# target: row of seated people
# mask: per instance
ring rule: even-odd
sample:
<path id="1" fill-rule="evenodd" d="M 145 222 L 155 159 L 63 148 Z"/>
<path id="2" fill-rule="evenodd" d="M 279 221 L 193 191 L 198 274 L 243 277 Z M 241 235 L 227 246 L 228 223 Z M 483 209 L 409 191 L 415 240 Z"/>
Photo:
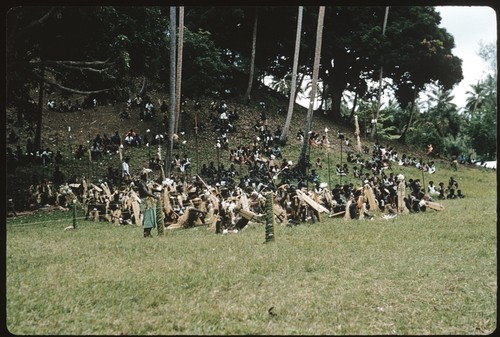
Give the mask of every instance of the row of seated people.
<path id="1" fill-rule="evenodd" d="M 56 100 L 52 98 L 48 98 L 47 107 L 50 111 L 61 112 L 72 112 L 81 111 L 85 109 L 96 109 L 98 105 L 97 98 L 92 98 L 86 97 L 81 104 L 79 100 L 71 101 L 73 100 L 61 101 L 57 104 Z"/>

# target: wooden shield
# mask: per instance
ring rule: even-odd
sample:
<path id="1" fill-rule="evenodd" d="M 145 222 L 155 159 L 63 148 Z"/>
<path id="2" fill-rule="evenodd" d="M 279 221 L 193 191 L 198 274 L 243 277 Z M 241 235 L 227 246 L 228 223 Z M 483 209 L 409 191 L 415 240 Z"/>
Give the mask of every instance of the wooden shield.
<path id="1" fill-rule="evenodd" d="M 85 195 L 86 195 L 88 190 L 88 186 L 86 180 L 84 179 L 82 179 L 83 193 Z"/>
<path id="2" fill-rule="evenodd" d="M 96 191 L 101 192 L 103 191 L 100 187 L 96 185 L 91 183 L 91 185 Z"/>
<path id="3" fill-rule="evenodd" d="M 436 202 L 426 201 L 426 206 L 430 208 L 435 210 L 442 211 L 444 210 L 444 206 L 441 204 Z"/>
<path id="4" fill-rule="evenodd" d="M 305 193 L 300 190 L 297 189 L 296 192 L 300 199 L 304 201 L 314 209 L 319 212 L 321 213 L 322 212 L 328 213 L 329 211 L 328 209 L 315 201 Z"/>
<path id="5" fill-rule="evenodd" d="M 256 221 L 259 217 L 257 214 L 251 211 L 238 208 L 235 208 L 235 211 L 242 217 L 250 221 Z"/>
<path id="6" fill-rule="evenodd" d="M 373 190 L 371 186 L 367 184 L 368 185 L 365 185 L 364 193 L 367 198 L 370 207 L 370 211 L 376 212 L 380 210 L 377 204 L 375 196 Z"/>
<path id="7" fill-rule="evenodd" d="M 349 199 L 346 204 L 345 208 L 345 212 L 344 219 L 346 221 L 351 220 L 349 208 L 350 208 L 352 201 L 353 200 Z"/>
<path id="8" fill-rule="evenodd" d="M 135 220 L 135 221 L 138 226 L 142 226 L 142 215 L 140 211 L 140 205 L 137 199 L 137 194 L 136 196 L 135 192 L 131 192 L 133 193 L 131 196 L 131 202 L 133 213 Z"/>
<path id="9" fill-rule="evenodd" d="M 104 191 L 109 199 L 110 197 L 111 199 L 111 192 L 107 184 L 105 183 L 101 183 L 101 187 Z"/>
<path id="10" fill-rule="evenodd" d="M 182 225 L 178 223 L 173 223 L 166 227 L 168 229 L 177 229 L 182 227 Z"/>
<path id="11" fill-rule="evenodd" d="M 189 217 L 189 208 L 187 208 L 183 211 L 185 212 L 178 218 L 176 223 L 178 227 L 175 228 L 180 228 L 185 226 Z"/>
<path id="12" fill-rule="evenodd" d="M 242 193 L 239 199 L 239 205 L 238 205 L 241 209 L 249 211 L 248 210 L 250 209 L 249 204 L 248 198 L 246 194 L 247 193 Z"/>
<path id="13" fill-rule="evenodd" d="M 288 223 L 288 219 L 286 211 L 278 204 L 274 203 L 273 205 L 273 209 L 274 215 L 279 222 L 284 226 Z"/>
<path id="14" fill-rule="evenodd" d="M 405 185 L 404 181 L 401 181 L 398 185 L 397 191 L 398 203 L 397 205 L 398 213 L 402 213 L 406 207 L 404 200 L 405 194 Z"/>
<path id="15" fill-rule="evenodd" d="M 119 207 L 118 209 L 114 210 L 113 213 L 113 223 L 118 225 L 120 224 L 121 210 Z"/>

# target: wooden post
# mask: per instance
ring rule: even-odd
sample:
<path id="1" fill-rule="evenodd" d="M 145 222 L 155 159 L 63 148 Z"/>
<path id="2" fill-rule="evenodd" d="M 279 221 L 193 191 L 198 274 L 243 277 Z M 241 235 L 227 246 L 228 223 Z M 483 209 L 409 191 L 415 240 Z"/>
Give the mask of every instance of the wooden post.
<path id="1" fill-rule="evenodd" d="M 161 195 L 161 191 L 160 194 L 156 193 L 155 193 L 158 197 L 157 201 L 156 202 L 156 220 L 157 224 L 158 236 L 163 236 L 165 232 L 164 229 L 164 221 L 163 204 Z"/>
<path id="2" fill-rule="evenodd" d="M 358 116 L 356 113 L 355 118 L 355 133 L 357 141 L 357 147 L 358 153 L 361 153 L 362 149 L 361 148 L 360 134 L 360 130 L 358 120 Z"/>
<path id="3" fill-rule="evenodd" d="M 77 224 L 76 223 L 76 199 L 74 199 L 73 202 L 72 209 L 72 213 L 73 221 L 72 223 L 73 229 L 76 229 Z"/>
<path id="4" fill-rule="evenodd" d="M 268 242 L 275 241 L 275 229 L 274 222 L 273 201 L 273 194 L 272 192 L 268 192 L 266 196 L 266 202 L 265 206 L 266 210 L 266 219 L 265 236 L 265 240 L 266 244 Z"/>
<path id="5" fill-rule="evenodd" d="M 198 110 L 196 110 L 195 115 L 195 131 L 196 149 L 196 159 L 197 175 L 199 175 L 199 153 L 198 134 Z"/>
<path id="6" fill-rule="evenodd" d="M 397 204 L 397 209 L 398 213 L 408 213 L 408 210 L 406 206 L 404 201 L 405 193 L 405 183 L 403 179 L 401 179 L 398 185 L 397 192 L 398 203 Z"/>

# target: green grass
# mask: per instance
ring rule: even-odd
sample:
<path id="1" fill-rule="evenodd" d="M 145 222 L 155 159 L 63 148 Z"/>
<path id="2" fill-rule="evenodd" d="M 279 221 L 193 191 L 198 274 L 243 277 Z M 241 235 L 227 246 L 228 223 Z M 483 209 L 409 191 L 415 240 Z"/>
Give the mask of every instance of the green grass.
<path id="1" fill-rule="evenodd" d="M 253 223 L 240 232 L 217 235 L 205 227 L 168 231 L 164 237 L 142 238 L 142 228 L 133 225 L 117 226 L 104 222 L 96 223 L 78 218 L 76 231 L 64 231 L 72 222 L 71 212 L 58 212 L 8 219 L 6 257 L 6 320 L 8 330 L 14 334 L 88 334 L 92 335 L 139 334 L 302 334 L 434 334 L 490 334 L 497 326 L 497 291 L 496 172 L 462 167 L 457 171 L 438 170 L 432 180 L 446 182 L 452 174 L 466 195 L 466 199 L 444 200 L 445 210 L 400 216 L 394 219 L 350 220 L 323 217 L 320 223 L 304 223 L 293 227 L 277 228 L 275 242 L 265 243 L 265 225 Z M 411 177 L 419 172 L 406 169 L 405 173 Z"/>

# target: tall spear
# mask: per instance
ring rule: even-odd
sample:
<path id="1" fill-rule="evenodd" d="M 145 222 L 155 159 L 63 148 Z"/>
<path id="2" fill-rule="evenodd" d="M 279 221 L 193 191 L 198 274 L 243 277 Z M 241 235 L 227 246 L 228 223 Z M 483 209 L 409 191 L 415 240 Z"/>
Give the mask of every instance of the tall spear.
<path id="1" fill-rule="evenodd" d="M 73 150 L 71 140 L 72 136 L 71 135 L 71 126 L 68 126 L 68 138 L 69 136 L 68 142 L 70 151 L 69 152 L 70 159 L 74 159 L 73 152 Z"/>
<path id="2" fill-rule="evenodd" d="M 196 149 L 196 159 L 197 175 L 199 175 L 199 155 L 198 136 L 198 112 L 196 109 L 195 116 L 195 131 Z"/>
<path id="3" fill-rule="evenodd" d="M 158 151 L 157 155 L 158 153 L 159 162 L 162 163 L 161 154 L 161 144 L 162 143 L 158 142 Z M 162 174 L 162 181 L 165 180 L 166 176 L 165 177 L 165 172 L 163 166 L 163 164 L 160 164 L 160 166 Z M 170 164 L 171 163 L 167 164 L 170 165 Z"/>
<path id="4" fill-rule="evenodd" d="M 325 127 L 325 132 L 327 144 L 327 156 L 328 174 L 328 185 L 331 190 L 330 170 L 330 158 L 329 154 L 330 150 L 330 146 L 328 136 L 328 128 Z"/>
<path id="5" fill-rule="evenodd" d="M 146 132 L 148 136 L 148 141 L 146 145 L 148 149 L 148 162 L 151 158 L 150 153 L 151 142 L 150 129 L 147 129 Z"/>
<path id="6" fill-rule="evenodd" d="M 424 191 L 424 195 L 426 194 L 426 190 L 425 181 L 424 175 L 423 162 L 421 157 L 420 161 L 422 165 L 420 169 L 421 169 L 422 173 L 422 187 Z"/>

